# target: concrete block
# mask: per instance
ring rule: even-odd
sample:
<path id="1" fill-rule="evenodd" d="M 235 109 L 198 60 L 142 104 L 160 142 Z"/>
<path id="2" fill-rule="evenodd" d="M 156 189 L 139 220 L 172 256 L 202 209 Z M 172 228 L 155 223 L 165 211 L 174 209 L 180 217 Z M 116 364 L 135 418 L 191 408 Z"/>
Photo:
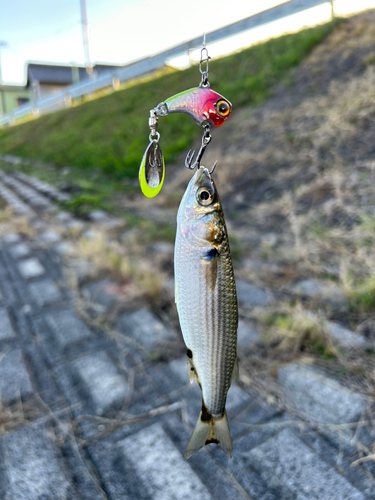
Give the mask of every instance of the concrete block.
<path id="1" fill-rule="evenodd" d="M 24 279 L 29 279 L 41 276 L 45 273 L 45 269 L 39 261 L 38 259 L 34 258 L 30 258 L 19 262 L 18 267 L 19 271 L 21 275 Z"/>
<path id="2" fill-rule="evenodd" d="M 58 243 L 61 239 L 61 235 L 55 231 L 51 230 L 47 230 L 39 235 L 38 241 L 46 245 L 50 245 Z"/>
<path id="3" fill-rule="evenodd" d="M 273 437 L 246 453 L 245 457 L 248 467 L 256 470 L 263 480 L 272 488 L 279 491 L 279 500 L 362 500 L 366 500 L 363 494 L 355 488 L 342 476 L 334 469 L 330 467 L 313 451 L 294 435 L 291 430 L 285 429 Z"/>
<path id="4" fill-rule="evenodd" d="M 152 500 L 184 500 L 188 499 L 211 500 L 212 498 L 207 489 L 182 456 L 162 427 L 160 423 L 156 423 L 118 442 L 117 446 L 126 461 L 132 464 L 138 481 L 142 482 Z"/>
<path id="5" fill-rule="evenodd" d="M 293 363 L 279 369 L 278 374 L 278 380 L 284 390 L 286 401 L 298 411 L 315 420 L 332 424 L 338 424 L 352 422 L 358 420 L 365 408 L 365 402 L 361 396 L 344 387 L 335 381 L 312 369 L 296 363 Z"/>
<path id="6" fill-rule="evenodd" d="M 255 344 L 261 340 L 261 333 L 251 322 L 240 319 L 239 321 L 237 335 L 237 344 L 239 349 L 247 348 Z"/>
<path id="7" fill-rule="evenodd" d="M 74 254 L 76 250 L 75 245 L 69 241 L 61 241 L 61 242 L 57 244 L 54 248 L 55 252 L 62 256 L 69 256 L 74 255 Z"/>
<path id="8" fill-rule="evenodd" d="M 101 352 L 85 356 L 76 360 L 71 363 L 72 369 L 78 379 L 83 390 L 89 398 L 96 414 L 101 415 L 111 409 L 121 409 L 124 401 L 128 393 L 128 386 L 125 376 L 119 372 L 113 362 L 105 352 Z"/>
<path id="9" fill-rule="evenodd" d="M 57 444 L 49 436 L 46 429 L 41 428 L 34 424 L 14 431 L 3 436 L 0 440 L 0 453 L 2 457 L 0 468 L 0 487 L 1 497 L 5 500 L 40 500 L 44 499 L 65 500 L 80 500 L 75 492 L 69 472 L 65 466 L 61 452 Z"/>
<path id="10" fill-rule="evenodd" d="M 2 239 L 2 242 L 6 244 L 6 245 L 10 245 L 18 243 L 20 243 L 22 239 L 20 234 L 16 233 L 6 234 Z"/>
<path id="11" fill-rule="evenodd" d="M 46 279 L 44 280 L 29 284 L 28 288 L 33 300 L 39 307 L 56 302 L 62 299 L 61 293 L 59 289 L 52 279 Z"/>
<path id="12" fill-rule="evenodd" d="M 0 399 L 3 404 L 10 403 L 21 398 L 26 399 L 31 396 L 34 392 L 29 372 L 22 353 L 21 349 L 14 349 L 9 351 L 3 350 L 0 354 Z"/>
<path id="13" fill-rule="evenodd" d="M 15 338 L 15 333 L 14 331 L 7 312 L 5 308 L 0 308 L 0 340 L 6 340 L 10 339 Z"/>
<path id="14" fill-rule="evenodd" d="M 119 319 L 117 325 L 118 330 L 119 330 L 126 335 L 130 336 L 140 344 L 147 349 L 151 349 L 161 342 L 167 342 L 175 339 L 176 335 L 170 330 L 166 328 L 160 320 L 145 308 L 129 313 L 122 314 Z"/>
<path id="15" fill-rule="evenodd" d="M 55 311 L 50 313 L 45 316 L 45 322 L 50 328 L 57 345 L 62 349 L 64 349 L 75 343 L 88 338 L 92 335 L 90 331 L 84 323 L 76 315 L 74 311 L 70 310 L 65 310 L 63 311 Z"/>
<path id="16" fill-rule="evenodd" d="M 119 303 L 120 299 L 119 288 L 116 282 L 107 279 L 92 283 L 91 283 L 85 287 L 83 287 L 82 292 L 85 298 L 92 303 L 101 306 L 104 312 L 106 312 Z"/>
<path id="17" fill-rule="evenodd" d="M 337 286 L 316 280 L 312 279 L 305 279 L 307 280 L 302 280 L 296 283 L 291 287 L 291 291 L 299 295 L 308 297 L 314 299 L 326 299 L 332 302 L 345 302 L 346 298 L 342 290 Z"/>
<path id="18" fill-rule="evenodd" d="M 30 255 L 31 251 L 30 247 L 27 244 L 23 243 L 17 243 L 19 244 L 12 245 L 9 249 L 9 251 L 11 255 L 14 259 L 18 259 L 27 257 Z"/>
<path id="19" fill-rule="evenodd" d="M 263 289 L 246 281 L 237 278 L 236 283 L 237 296 L 239 304 L 245 307 L 249 308 L 258 307 L 258 306 L 263 307 L 267 306 L 274 302 L 274 298 L 270 293 Z"/>
<path id="20" fill-rule="evenodd" d="M 355 333 L 350 330 L 345 328 L 338 324 L 334 322 L 328 322 L 328 333 L 334 341 L 338 342 L 341 346 L 346 347 L 354 347 L 359 348 L 368 346 L 369 342 L 361 335 Z"/>

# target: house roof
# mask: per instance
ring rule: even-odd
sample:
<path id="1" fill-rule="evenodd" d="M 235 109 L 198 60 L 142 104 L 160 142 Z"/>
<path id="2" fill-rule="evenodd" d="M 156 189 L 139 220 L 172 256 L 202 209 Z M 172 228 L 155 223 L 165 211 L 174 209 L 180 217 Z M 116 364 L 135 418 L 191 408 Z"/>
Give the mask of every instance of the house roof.
<path id="1" fill-rule="evenodd" d="M 23 85 L 11 84 L 9 85 L 0 85 L 0 90 L 16 92 L 26 92 L 30 91 Z"/>
<path id="2" fill-rule="evenodd" d="M 27 87 L 31 86 L 32 82 L 37 81 L 41 83 L 58 84 L 64 84 L 68 85 L 73 83 L 73 74 L 72 72 L 73 66 L 69 65 L 55 65 L 35 63 L 27 63 Z M 122 67 L 118 65 L 112 65 L 98 64 L 92 68 L 97 75 Z M 86 71 L 86 68 L 82 66 L 77 66 L 79 73 L 79 80 L 81 81 L 89 77 Z"/>

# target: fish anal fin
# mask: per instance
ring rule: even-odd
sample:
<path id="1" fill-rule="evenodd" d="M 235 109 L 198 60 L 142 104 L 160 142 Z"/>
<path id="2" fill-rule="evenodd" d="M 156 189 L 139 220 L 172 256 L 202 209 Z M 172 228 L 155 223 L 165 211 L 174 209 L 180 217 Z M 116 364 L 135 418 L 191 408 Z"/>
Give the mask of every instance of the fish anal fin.
<path id="1" fill-rule="evenodd" d="M 238 360 L 237 355 L 236 357 L 232 373 L 231 380 L 232 382 L 238 380 L 239 378 L 239 371 Z"/>
<path id="2" fill-rule="evenodd" d="M 232 455 L 232 444 L 226 411 L 225 410 L 223 416 L 218 417 L 210 415 L 205 408 L 202 408 L 202 412 L 201 412 L 186 449 L 184 457 L 187 461 L 193 454 L 206 445 L 211 443 L 218 444 L 230 458 Z"/>
<path id="3" fill-rule="evenodd" d="M 188 372 L 189 378 L 190 383 L 193 383 L 196 379 L 199 384 L 199 381 L 198 376 L 193 363 L 191 359 L 188 359 L 187 364 L 188 368 Z"/>

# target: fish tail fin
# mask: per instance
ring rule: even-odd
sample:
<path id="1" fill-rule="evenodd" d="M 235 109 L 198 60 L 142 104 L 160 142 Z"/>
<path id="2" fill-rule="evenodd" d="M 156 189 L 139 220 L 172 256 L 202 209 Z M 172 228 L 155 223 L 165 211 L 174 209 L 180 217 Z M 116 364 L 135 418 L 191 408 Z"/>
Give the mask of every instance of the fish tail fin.
<path id="1" fill-rule="evenodd" d="M 195 427 L 188 443 L 184 456 L 186 460 L 192 456 L 196 452 L 206 444 L 210 430 L 210 425 L 208 421 L 202 421 L 201 416 L 202 418 L 202 412 L 201 412 Z"/>
<path id="2" fill-rule="evenodd" d="M 219 417 L 214 417 L 208 413 L 209 418 L 207 420 L 207 411 L 202 410 L 200 414 L 196 425 L 194 429 L 186 449 L 184 456 L 186 460 L 201 448 L 208 444 L 213 443 L 218 444 L 230 458 L 232 455 L 232 444 L 228 422 L 226 411 L 224 411 L 224 415 Z"/>
<path id="3" fill-rule="evenodd" d="M 229 426 L 226 411 L 224 411 L 224 415 L 218 419 L 214 419 L 214 430 L 216 438 L 219 442 L 218 444 L 229 457 L 233 456 L 232 455 L 232 443 Z"/>

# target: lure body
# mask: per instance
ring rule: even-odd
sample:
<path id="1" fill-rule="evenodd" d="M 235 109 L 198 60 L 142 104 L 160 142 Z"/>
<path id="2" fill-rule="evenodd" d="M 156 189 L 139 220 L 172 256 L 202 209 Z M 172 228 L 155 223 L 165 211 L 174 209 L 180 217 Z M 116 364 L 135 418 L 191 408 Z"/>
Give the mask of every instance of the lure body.
<path id="1" fill-rule="evenodd" d="M 226 227 L 221 204 L 215 186 L 207 169 L 200 167 L 190 182 L 179 207 L 177 222 L 177 231 L 175 249 L 175 264 L 176 302 L 182 333 L 187 349 L 189 377 L 191 382 L 196 378 L 202 390 L 202 410 L 186 450 L 185 459 L 189 457 L 206 444 L 213 443 L 219 444 L 227 454 L 231 456 L 232 446 L 229 428 L 225 410 L 226 398 L 233 377 L 238 371 L 236 348 L 237 344 L 238 310 L 235 283 Z"/>
<path id="2" fill-rule="evenodd" d="M 221 95 L 209 88 L 199 87 L 187 90 L 169 98 L 165 102 L 167 109 L 167 114 L 172 113 L 184 113 L 189 115 L 199 126 L 207 123 L 212 127 L 220 127 L 227 119 L 230 116 L 232 107 L 231 103 Z"/>

